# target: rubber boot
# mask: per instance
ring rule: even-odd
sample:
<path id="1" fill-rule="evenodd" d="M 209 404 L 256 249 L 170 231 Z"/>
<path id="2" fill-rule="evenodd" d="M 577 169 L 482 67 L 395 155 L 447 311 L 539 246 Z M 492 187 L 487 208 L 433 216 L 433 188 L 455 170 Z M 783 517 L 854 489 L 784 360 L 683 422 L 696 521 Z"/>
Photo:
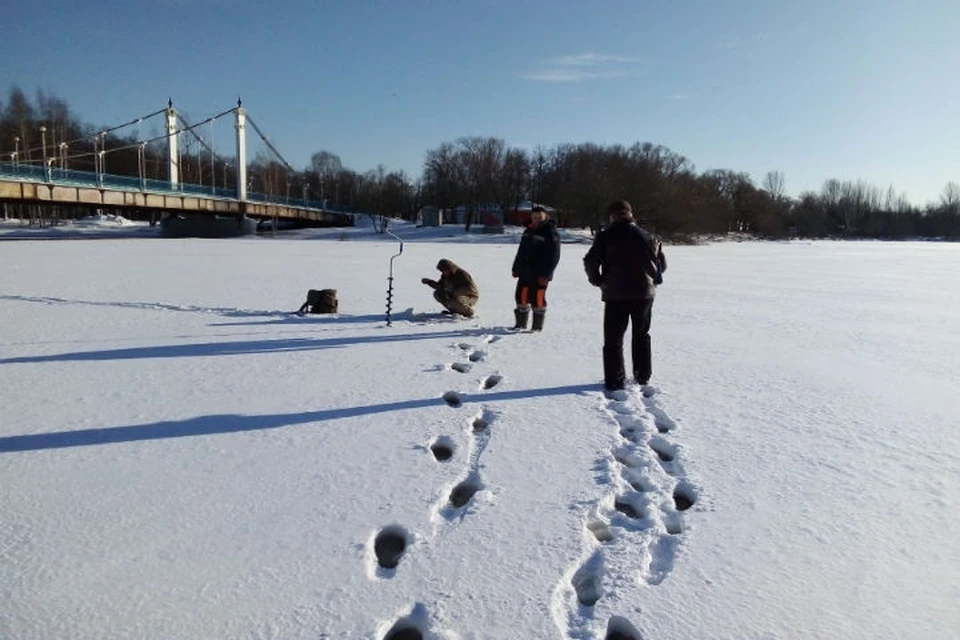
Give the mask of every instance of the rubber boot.
<path id="1" fill-rule="evenodd" d="M 524 330 L 526 329 L 529 316 L 529 307 L 524 307 L 515 309 L 515 325 L 511 328 L 514 330 Z"/>
<path id="2" fill-rule="evenodd" d="M 535 309 L 533 312 L 532 328 L 531 326 L 532 331 L 542 331 L 545 317 L 545 310 L 541 309 Z"/>

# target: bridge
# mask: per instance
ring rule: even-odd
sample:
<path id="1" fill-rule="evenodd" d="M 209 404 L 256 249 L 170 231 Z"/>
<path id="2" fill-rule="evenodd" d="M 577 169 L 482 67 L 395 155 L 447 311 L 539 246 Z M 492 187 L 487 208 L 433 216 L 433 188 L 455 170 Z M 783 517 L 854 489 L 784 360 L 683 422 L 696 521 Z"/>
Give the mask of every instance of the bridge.
<path id="1" fill-rule="evenodd" d="M 40 126 L 41 149 L 20 148 L 20 138 L 15 138 L 13 151 L 0 154 L 0 203 L 33 207 L 42 210 L 79 211 L 97 209 L 131 213 L 167 223 L 178 222 L 178 234 L 195 235 L 189 230 L 195 227 L 201 235 L 210 235 L 214 220 L 236 222 L 223 227 L 241 233 L 252 228 L 251 220 L 273 220 L 273 229 L 284 223 L 321 226 L 353 226 L 355 214 L 328 203 L 323 197 L 317 198 L 307 183 L 298 184 L 300 192 L 291 197 L 292 182 L 287 181 L 284 194 L 253 191 L 247 164 L 247 124 L 251 126 L 272 154 L 272 161 L 290 173 L 297 173 L 257 126 L 238 100 L 237 106 L 195 124 L 188 123 L 169 101 L 166 108 L 117 126 L 106 128 L 85 139 L 46 142 L 46 127 Z M 110 147 L 108 134 L 125 127 L 138 125 L 158 115 L 165 115 L 165 131 L 162 135 Z M 228 116 L 232 117 L 235 131 L 235 156 L 224 158 L 217 154 L 213 145 L 213 122 Z M 138 175 L 108 173 L 106 169 L 113 154 L 129 160 L 136 154 Z M 194 158 L 182 152 L 181 139 L 187 136 L 198 150 Z M 182 179 L 188 168 L 187 161 L 200 182 L 188 182 Z M 154 164 L 154 174 L 165 173 L 166 180 L 148 176 L 151 160 Z M 205 125 L 210 125 L 210 136 L 205 140 L 197 131 Z M 158 143 L 163 145 L 165 154 L 149 153 Z M 93 164 L 92 171 L 70 166 Z M 161 154 L 166 167 L 159 168 Z"/>

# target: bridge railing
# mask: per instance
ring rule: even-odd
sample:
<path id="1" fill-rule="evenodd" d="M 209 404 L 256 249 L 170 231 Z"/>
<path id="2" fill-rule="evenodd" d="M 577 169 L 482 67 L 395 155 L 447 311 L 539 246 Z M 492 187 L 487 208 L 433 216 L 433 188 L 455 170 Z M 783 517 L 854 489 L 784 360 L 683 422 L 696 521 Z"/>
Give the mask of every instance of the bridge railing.
<path id="1" fill-rule="evenodd" d="M 170 195 L 175 194 L 236 200 L 236 190 L 181 182 L 172 186 L 168 181 L 132 176 L 127 176 L 57 168 L 53 167 L 46 169 L 41 166 L 0 162 L 0 178 L 10 178 L 14 180 L 92 188 L 104 188 Z M 354 213 L 352 208 L 333 205 L 327 202 L 306 199 L 292 198 L 255 192 L 247 192 L 247 201 L 330 211 L 342 213 Z"/>
<path id="2" fill-rule="evenodd" d="M 325 201 L 297 198 L 287 198 L 283 196 L 274 195 L 252 192 L 248 192 L 247 197 L 249 201 L 270 204 L 277 204 L 310 209 L 318 209 L 337 213 L 352 214 L 358 213 L 355 208 L 336 205 Z"/>
<path id="3" fill-rule="evenodd" d="M 43 167 L 31 165 L 7 163 L 0 162 L 0 176 L 5 177 L 10 177 L 19 180 L 25 180 L 42 182 L 46 180 L 46 173 Z"/>

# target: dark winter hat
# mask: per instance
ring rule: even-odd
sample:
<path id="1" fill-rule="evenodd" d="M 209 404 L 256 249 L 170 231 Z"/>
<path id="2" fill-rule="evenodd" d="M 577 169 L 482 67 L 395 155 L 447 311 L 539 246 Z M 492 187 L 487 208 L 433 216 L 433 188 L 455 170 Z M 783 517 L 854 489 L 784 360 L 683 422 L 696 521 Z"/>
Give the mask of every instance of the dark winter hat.
<path id="1" fill-rule="evenodd" d="M 531 212 L 536 212 L 547 213 L 545 208 L 541 205 L 537 205 L 532 208 Z"/>
<path id="2" fill-rule="evenodd" d="M 632 219 L 633 217 L 631 204 L 625 200 L 619 200 L 611 203 L 607 209 L 609 215 L 622 219 Z"/>
<path id="3" fill-rule="evenodd" d="M 439 271 L 452 271 L 456 270 L 457 266 L 451 261 L 447 259 L 441 259 L 437 264 L 436 269 Z"/>

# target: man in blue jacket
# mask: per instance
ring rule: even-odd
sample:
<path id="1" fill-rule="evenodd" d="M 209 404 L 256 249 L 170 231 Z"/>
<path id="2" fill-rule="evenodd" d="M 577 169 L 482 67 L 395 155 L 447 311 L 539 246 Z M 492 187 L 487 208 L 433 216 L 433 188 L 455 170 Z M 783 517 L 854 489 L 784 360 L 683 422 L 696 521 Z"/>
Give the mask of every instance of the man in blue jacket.
<path id="1" fill-rule="evenodd" d="M 532 331 L 542 331 L 547 305 L 545 295 L 548 284 L 551 280 L 560 257 L 560 242 L 555 223 L 548 216 L 543 207 L 533 206 L 530 223 L 522 236 L 512 267 L 512 276 L 518 279 L 515 295 L 516 304 L 514 329 L 521 330 L 526 328 L 531 309 L 533 313 Z"/>
<path id="2" fill-rule="evenodd" d="M 590 284 L 600 287 L 605 305 L 603 359 L 605 387 L 609 390 L 623 389 L 625 382 L 625 370 L 623 352 L 623 338 L 629 321 L 632 325 L 632 359 L 634 378 L 641 385 L 647 384 L 652 374 L 652 359 L 649 333 L 652 309 L 656 288 L 662 281 L 662 274 L 666 269 L 666 262 L 660 241 L 654 236 L 638 226 L 634 220 L 630 203 L 623 200 L 612 203 L 608 208 L 611 224 L 597 235 L 593 245 L 584 258 L 584 265 Z"/>

